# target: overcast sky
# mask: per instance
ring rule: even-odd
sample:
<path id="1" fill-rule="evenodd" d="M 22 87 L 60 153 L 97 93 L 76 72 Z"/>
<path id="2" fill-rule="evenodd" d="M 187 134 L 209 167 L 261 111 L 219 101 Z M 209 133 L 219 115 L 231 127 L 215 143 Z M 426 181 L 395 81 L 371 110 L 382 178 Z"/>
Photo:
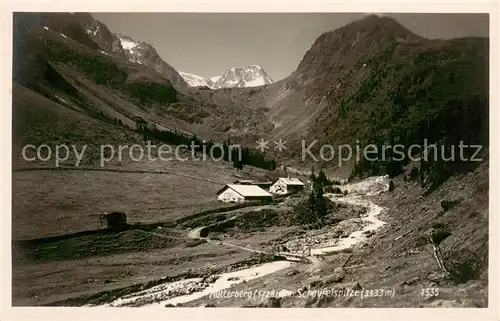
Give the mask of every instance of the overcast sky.
<path id="1" fill-rule="evenodd" d="M 139 41 L 143 41 L 153 45 L 163 59 L 179 71 L 187 72 L 206 77 L 218 76 L 231 67 L 244 67 L 254 64 L 260 64 L 272 78 L 277 81 L 289 75 L 297 66 L 316 38 L 324 32 L 336 29 L 362 16 L 360 13 L 269 13 L 265 14 L 233 13 L 91 13 L 95 18 L 106 24 L 113 33 L 121 33 Z M 450 38 L 470 36 L 488 36 L 489 22 L 486 14 L 391 14 L 409 29 L 422 36 L 426 34 L 428 38 Z"/>

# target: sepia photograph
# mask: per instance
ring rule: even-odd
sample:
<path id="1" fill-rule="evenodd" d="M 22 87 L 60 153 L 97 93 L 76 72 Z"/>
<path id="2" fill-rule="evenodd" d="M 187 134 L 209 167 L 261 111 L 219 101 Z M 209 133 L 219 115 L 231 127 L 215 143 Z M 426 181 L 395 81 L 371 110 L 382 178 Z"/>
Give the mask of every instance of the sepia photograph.
<path id="1" fill-rule="evenodd" d="M 490 14 L 481 13 L 341 12 L 12 12 L 12 138 L 11 225 L 12 307 L 212 308 L 491 308 L 489 271 L 490 201 Z"/>

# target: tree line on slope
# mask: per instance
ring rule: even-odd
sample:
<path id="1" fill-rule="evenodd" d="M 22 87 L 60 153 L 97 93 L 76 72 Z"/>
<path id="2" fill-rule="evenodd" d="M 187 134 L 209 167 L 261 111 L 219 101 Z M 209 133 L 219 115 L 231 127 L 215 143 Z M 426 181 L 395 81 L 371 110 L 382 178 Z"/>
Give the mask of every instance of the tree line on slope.
<path id="1" fill-rule="evenodd" d="M 158 129 L 156 126 L 148 126 L 146 122 L 137 122 L 136 130 L 142 134 L 144 141 L 153 140 L 178 146 L 184 145 L 191 149 L 192 145 L 194 151 L 205 155 L 216 160 L 221 159 L 232 162 L 235 168 L 242 169 L 244 165 L 252 166 L 272 171 L 276 170 L 276 162 L 274 158 L 267 158 L 264 154 L 239 145 L 232 145 L 229 140 L 219 143 L 212 140 L 199 139 L 196 135 L 192 136 L 182 133 L 176 130 L 172 131 Z"/>

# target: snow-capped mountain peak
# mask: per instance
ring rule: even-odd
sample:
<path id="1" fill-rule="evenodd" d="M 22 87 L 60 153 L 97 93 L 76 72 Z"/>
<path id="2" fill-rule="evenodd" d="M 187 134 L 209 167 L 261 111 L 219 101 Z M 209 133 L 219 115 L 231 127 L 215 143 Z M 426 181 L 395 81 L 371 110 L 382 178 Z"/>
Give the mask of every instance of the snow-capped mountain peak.
<path id="1" fill-rule="evenodd" d="M 116 36 L 125 52 L 128 53 L 127 56 L 130 60 L 134 61 L 135 60 L 133 56 L 142 51 L 147 50 L 153 50 L 155 49 L 151 46 L 145 43 L 137 41 L 127 36 L 116 34 Z"/>
<path id="2" fill-rule="evenodd" d="M 173 85 L 179 88 L 184 88 L 188 85 L 186 82 L 173 67 L 164 61 L 159 55 L 156 49 L 151 45 L 141 41 L 137 41 L 127 36 L 119 34 L 115 34 L 115 35 L 124 51 L 126 58 L 131 62 L 152 68 L 160 74 L 165 76 Z"/>
<path id="3" fill-rule="evenodd" d="M 215 77 L 211 77 L 210 80 L 213 84 L 214 83 L 222 76 L 213 76 Z"/>
<path id="4" fill-rule="evenodd" d="M 140 44 L 136 42 L 132 39 L 128 37 L 124 36 L 120 36 L 118 37 L 122 46 L 124 50 L 130 50 Z"/>
<path id="5" fill-rule="evenodd" d="M 228 69 L 220 76 L 216 76 L 209 79 L 189 73 L 180 73 L 189 85 L 193 87 L 203 86 L 207 86 L 213 89 L 221 88 L 242 87 L 253 87 L 267 85 L 273 83 L 273 81 L 269 75 L 265 71 L 261 65 L 250 65 L 244 69 L 236 67 L 232 67 Z"/>

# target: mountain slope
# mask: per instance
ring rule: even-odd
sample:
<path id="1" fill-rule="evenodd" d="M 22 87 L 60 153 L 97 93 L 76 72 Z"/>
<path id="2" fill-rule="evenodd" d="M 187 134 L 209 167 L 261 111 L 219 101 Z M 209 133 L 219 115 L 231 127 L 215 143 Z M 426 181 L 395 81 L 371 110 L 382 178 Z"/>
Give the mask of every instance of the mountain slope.
<path id="1" fill-rule="evenodd" d="M 88 14 L 52 13 L 19 13 L 14 16 L 14 46 L 13 83 L 32 92 L 55 103 L 54 108 L 64 107 L 95 120 L 89 128 L 90 132 L 103 132 L 100 128 L 93 127 L 102 125 L 102 129 L 117 128 L 109 131 L 108 141 L 126 141 L 123 135 L 118 135 L 121 131 L 131 134 L 136 128 L 136 121 L 145 121 L 155 125 L 160 129 L 191 133 L 196 130 L 196 124 L 202 122 L 210 113 L 208 112 L 213 106 L 177 91 L 168 78 L 149 67 L 131 63 L 127 60 L 122 47 L 118 45 L 107 28 L 95 20 Z M 48 142 L 56 142 L 58 138 L 66 136 L 61 126 L 52 127 L 48 122 L 46 132 L 50 137 L 46 137 Z M 13 93 L 13 106 L 23 104 L 22 91 L 18 90 Z M 93 144 L 92 135 L 78 137 L 78 144 Z M 25 135 L 25 141 L 38 139 L 33 131 L 28 131 L 29 135 Z"/>
<path id="2" fill-rule="evenodd" d="M 317 156 L 321 145 L 355 144 L 358 140 L 361 145 L 399 142 L 407 146 L 417 143 L 422 144 L 425 137 L 432 143 L 457 143 L 461 139 L 471 144 L 487 144 L 488 130 L 487 124 L 488 104 L 488 40 L 477 38 L 449 40 L 429 40 L 418 37 L 392 19 L 385 17 L 370 16 L 323 35 L 316 40 L 293 73 L 285 79 L 268 87 L 258 95 L 249 98 L 251 105 L 261 105 L 262 94 L 269 110 L 267 114 L 275 129 L 265 135 L 270 139 L 282 139 L 288 141 L 288 153 L 284 157 L 296 154 L 300 163 L 301 140 L 305 139 L 307 146 L 316 139 L 316 145 L 311 149 Z M 369 172 L 375 174 L 383 167 L 389 165 L 371 162 Z M 335 160 L 320 162 L 331 168 L 337 167 L 337 157 Z M 307 156 L 304 164 L 316 162 Z"/>
<path id="3" fill-rule="evenodd" d="M 140 143 L 139 138 L 134 136 L 132 132 L 119 127 L 103 118 L 101 119 L 82 113 L 76 108 L 68 95 L 60 94 L 55 97 L 59 98 L 59 103 L 53 101 L 20 85 L 14 85 L 13 92 L 13 164 L 15 168 L 21 157 L 20 150 L 29 143 L 38 146 L 46 144 L 52 147 L 58 144 L 66 144 L 70 142 L 80 150 L 87 145 L 81 165 L 94 164 L 99 158 L 99 146 L 110 144 L 119 144 L 124 142 L 133 143 Z M 28 152 L 28 157 L 33 156 Z"/>
<path id="4" fill-rule="evenodd" d="M 126 56 L 129 61 L 144 65 L 152 68 L 159 73 L 166 76 L 177 89 L 184 90 L 188 85 L 175 69 L 161 58 L 155 48 L 149 44 L 137 41 L 127 36 L 116 34 L 124 51 Z"/>
<path id="5" fill-rule="evenodd" d="M 160 58 L 154 48 L 147 44 L 133 41 L 124 36 L 116 37 L 102 24 L 87 14 L 55 13 L 19 13 L 14 16 L 14 50 L 13 79 L 14 85 L 18 85 L 52 101 L 72 109 L 83 115 L 120 126 L 120 130 L 135 131 L 138 122 L 144 122 L 164 131 L 177 131 L 189 136 L 196 135 L 206 140 L 223 141 L 229 139 L 236 143 L 255 132 L 257 127 L 267 123 L 262 111 L 247 108 L 226 97 L 217 98 L 201 89 L 188 87 L 178 72 Z M 21 98 L 17 90 L 12 98 L 15 106 Z"/>
<path id="6" fill-rule="evenodd" d="M 300 162 L 301 139 L 318 142 L 311 150 L 317 154 L 321 144 L 353 144 L 358 141 L 362 144 L 401 141 L 405 144 L 419 142 L 428 131 L 430 143 L 448 138 L 468 140 L 470 144 L 487 142 L 487 95 L 488 45 L 486 39 L 429 40 L 416 36 L 394 20 L 386 17 L 370 16 L 319 36 L 293 73 L 279 82 L 253 88 L 244 86 L 272 82 L 260 66 L 250 66 L 247 70 L 232 68 L 215 80 L 214 86 L 238 86 L 214 91 L 187 86 L 179 73 L 160 58 L 153 47 L 120 34 L 118 42 L 106 28 L 87 15 L 57 14 L 41 14 L 35 24 L 31 13 L 15 19 L 20 41 L 15 47 L 15 78 L 24 86 L 56 101 L 55 94 L 61 90 L 69 91 L 84 104 L 79 106 L 90 113 L 108 112 L 133 127 L 135 117 L 140 117 L 164 127 L 180 129 L 209 138 L 227 139 L 252 145 L 262 137 L 288 141 L 287 150 L 281 154 L 283 161 L 289 157 Z M 363 164 L 356 172 L 376 173 L 394 165 L 396 173 L 406 164 Z M 309 166 L 315 160 L 307 159 L 301 165 Z M 331 161 L 327 167 L 337 167 Z"/>

